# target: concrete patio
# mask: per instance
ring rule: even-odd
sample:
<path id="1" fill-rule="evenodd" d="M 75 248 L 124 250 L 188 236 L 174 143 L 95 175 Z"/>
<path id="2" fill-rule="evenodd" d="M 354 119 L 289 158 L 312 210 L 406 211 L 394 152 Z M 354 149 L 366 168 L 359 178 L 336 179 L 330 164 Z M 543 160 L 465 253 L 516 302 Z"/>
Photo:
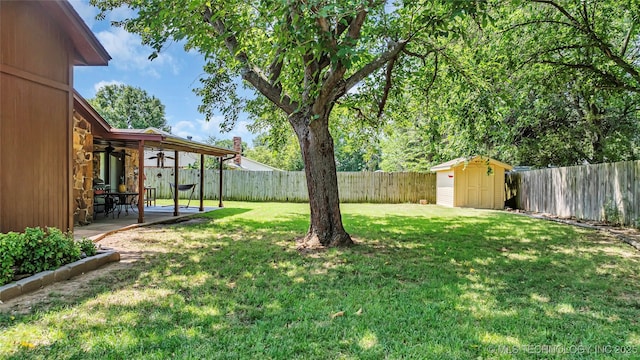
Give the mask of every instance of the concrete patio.
<path id="1" fill-rule="evenodd" d="M 74 229 L 74 238 L 78 239 L 87 238 L 97 241 L 110 234 L 117 232 L 155 224 L 173 222 L 177 221 L 183 218 L 219 209 L 219 207 L 205 207 L 203 212 L 200 212 L 198 206 L 192 206 L 188 208 L 180 207 L 178 216 L 173 216 L 173 206 L 150 206 L 144 208 L 144 223 L 137 223 L 138 213 L 130 210 L 128 214 L 123 211 L 120 216 L 111 214 L 106 217 L 103 213 L 98 214 L 91 224 L 83 226 L 76 225 Z"/>

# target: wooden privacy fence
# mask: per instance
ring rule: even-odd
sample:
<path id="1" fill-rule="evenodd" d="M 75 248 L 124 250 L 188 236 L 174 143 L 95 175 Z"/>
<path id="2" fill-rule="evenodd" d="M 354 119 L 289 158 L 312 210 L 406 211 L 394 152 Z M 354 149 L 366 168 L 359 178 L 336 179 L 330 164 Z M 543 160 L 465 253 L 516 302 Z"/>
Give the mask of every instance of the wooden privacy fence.
<path id="1" fill-rule="evenodd" d="M 624 225 L 633 226 L 640 226 L 640 161 L 622 162 L 535 170 L 509 174 L 506 179 L 507 197 L 515 196 L 515 203 L 517 208 L 529 211 L 552 214 L 561 217 L 575 217 L 579 219 L 620 222 Z"/>
<path id="2" fill-rule="evenodd" d="M 338 179 L 339 194 L 341 202 L 400 203 L 412 202 L 416 203 L 424 199 L 429 203 L 435 203 L 436 185 L 436 174 L 411 172 L 403 173 L 361 172 L 338 172 Z M 242 171 L 224 170 L 223 175 L 223 199 L 244 201 L 308 202 L 308 196 L 304 172 L 261 171 Z M 169 183 L 174 181 L 173 169 L 167 168 L 145 168 L 146 186 L 156 188 L 158 198 L 170 198 L 171 194 Z M 217 170 L 205 170 L 204 193 L 204 199 L 218 199 L 219 175 Z M 198 169 L 179 169 L 179 184 L 200 184 Z M 179 193 L 180 198 L 188 197 L 189 193 Z M 197 188 L 193 198 L 199 197 Z"/>

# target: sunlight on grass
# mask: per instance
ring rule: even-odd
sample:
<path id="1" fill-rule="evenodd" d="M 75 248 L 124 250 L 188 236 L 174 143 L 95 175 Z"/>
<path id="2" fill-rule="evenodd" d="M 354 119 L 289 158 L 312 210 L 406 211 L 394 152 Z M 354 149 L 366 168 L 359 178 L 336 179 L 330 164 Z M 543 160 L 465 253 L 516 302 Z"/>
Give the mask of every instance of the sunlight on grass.
<path id="1" fill-rule="evenodd" d="M 92 307 L 98 306 L 107 307 L 112 305 L 131 306 L 135 306 L 143 302 L 154 302 L 155 300 L 165 298 L 174 292 L 167 289 L 131 289 L 129 290 L 123 290 L 110 294 L 106 294 L 94 300 L 88 302 L 86 305 Z"/>
<path id="2" fill-rule="evenodd" d="M 481 337 L 481 341 L 486 344 L 501 345 L 505 345 L 516 346 L 521 345 L 521 341 L 517 338 L 510 336 L 505 336 L 497 333 L 485 332 Z"/>
<path id="3" fill-rule="evenodd" d="M 550 300 L 550 298 L 539 294 L 534 293 L 530 295 L 531 299 L 534 301 L 542 303 L 548 303 Z"/>
<path id="4" fill-rule="evenodd" d="M 135 269 L 115 283 L 98 280 L 88 293 L 65 295 L 67 302 L 41 305 L 28 315 L 0 314 L 0 358 L 112 358 L 116 359 L 207 358 L 345 358 L 449 358 L 454 359 L 539 358 L 538 354 L 521 353 L 516 356 L 491 352 L 491 346 L 521 346 L 538 344 L 635 346 L 640 353 L 640 337 L 637 330 L 640 311 L 640 253 L 628 246 L 598 233 L 496 211 L 446 208 L 412 204 L 346 204 L 342 206 L 345 228 L 356 240 L 357 246 L 300 254 L 294 241 L 308 230 L 309 204 L 289 204 L 226 202 L 226 208 L 201 215 L 203 222 L 142 229 L 129 240 L 151 252 L 145 259 L 134 264 Z M 608 359 L 608 354 L 590 354 L 589 358 Z"/>
<path id="5" fill-rule="evenodd" d="M 362 349 L 367 350 L 372 348 L 378 344 L 378 339 L 376 335 L 372 332 L 368 331 L 359 339 L 358 344 Z"/>
<path id="6" fill-rule="evenodd" d="M 509 254 L 505 254 L 504 256 L 512 260 L 525 261 L 529 261 L 533 262 L 538 260 L 538 256 L 533 254 L 523 253 L 511 253 Z"/>
<path id="7" fill-rule="evenodd" d="M 561 314 L 573 314 L 576 312 L 572 305 L 570 304 L 565 303 L 561 303 L 556 306 L 556 311 Z"/>

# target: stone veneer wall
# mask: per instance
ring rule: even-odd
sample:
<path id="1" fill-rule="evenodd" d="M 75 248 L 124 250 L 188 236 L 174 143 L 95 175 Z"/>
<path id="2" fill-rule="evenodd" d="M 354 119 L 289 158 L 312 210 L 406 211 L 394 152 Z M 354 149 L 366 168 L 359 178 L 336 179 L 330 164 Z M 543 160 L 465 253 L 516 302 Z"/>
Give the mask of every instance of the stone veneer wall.
<path id="1" fill-rule="evenodd" d="M 94 170 L 93 147 L 93 136 L 91 130 L 91 124 L 74 110 L 73 117 L 74 124 L 73 129 L 73 197 L 75 203 L 74 218 L 74 223 L 82 225 L 91 223 L 93 219 L 93 178 Z"/>
<path id="2" fill-rule="evenodd" d="M 134 192 L 138 192 L 138 181 L 139 167 L 138 150 L 134 150 L 126 149 L 126 154 L 131 156 L 125 156 L 125 183 L 127 187 L 127 191 Z"/>

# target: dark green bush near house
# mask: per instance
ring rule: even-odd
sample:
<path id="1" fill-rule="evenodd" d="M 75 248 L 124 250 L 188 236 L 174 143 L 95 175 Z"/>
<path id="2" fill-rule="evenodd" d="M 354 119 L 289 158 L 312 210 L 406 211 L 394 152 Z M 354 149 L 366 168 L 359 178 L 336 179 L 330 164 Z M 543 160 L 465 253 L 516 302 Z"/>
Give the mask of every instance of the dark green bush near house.
<path id="1" fill-rule="evenodd" d="M 0 234 L 0 285 L 10 282 L 13 278 L 15 272 L 14 267 L 17 259 L 22 255 L 23 239 L 23 234 L 12 232 L 5 234 Z"/>
<path id="2" fill-rule="evenodd" d="M 76 243 L 71 234 L 66 234 L 55 228 L 48 228 L 44 229 L 38 227 L 34 228 L 26 228 L 24 233 L 11 232 L 6 234 L 0 234 L 0 286 L 12 281 L 16 272 L 22 274 L 32 274 L 47 270 L 51 270 L 80 259 L 82 251 L 88 256 L 96 255 L 97 250 L 92 241 L 86 238 Z"/>
<path id="3" fill-rule="evenodd" d="M 84 252 L 86 256 L 92 256 L 96 255 L 97 251 L 95 244 L 92 240 L 85 238 L 84 238 L 78 242 L 82 252 Z"/>

